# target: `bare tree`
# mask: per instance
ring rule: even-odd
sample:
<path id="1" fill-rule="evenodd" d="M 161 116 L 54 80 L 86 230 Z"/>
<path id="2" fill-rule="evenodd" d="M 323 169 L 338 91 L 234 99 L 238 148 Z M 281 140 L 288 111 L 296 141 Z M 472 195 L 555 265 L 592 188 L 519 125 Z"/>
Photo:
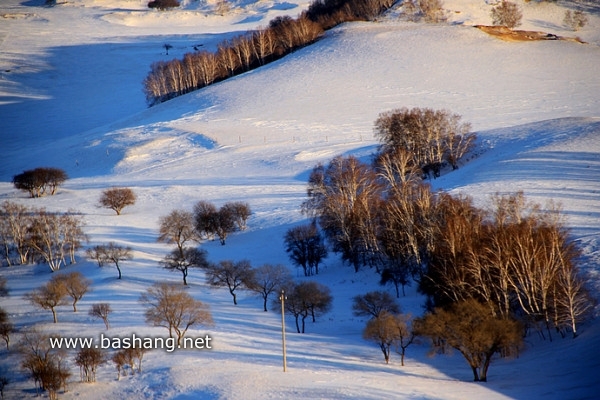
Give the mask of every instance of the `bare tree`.
<path id="1" fill-rule="evenodd" d="M 227 287 L 233 298 L 234 305 L 237 305 L 237 295 L 236 290 L 245 287 L 246 283 L 252 281 L 253 270 L 249 261 L 247 260 L 243 260 L 236 262 L 229 260 L 223 260 L 217 263 L 210 263 L 205 269 L 207 284 L 218 287 Z"/>
<path id="2" fill-rule="evenodd" d="M 168 99 L 169 97 L 169 90 L 166 84 L 166 70 L 168 63 L 163 61 L 158 61 L 151 64 L 149 74 L 145 77 L 143 82 L 144 90 L 147 102 L 151 105 L 159 103 Z"/>
<path id="3" fill-rule="evenodd" d="M 209 265 L 206 256 L 206 251 L 188 247 L 180 250 L 179 249 L 175 249 L 164 258 L 161 263 L 167 270 L 176 270 L 181 272 L 183 276 L 183 281 L 184 285 L 187 285 L 188 268 L 198 267 L 196 268 L 205 268 Z"/>
<path id="4" fill-rule="evenodd" d="M 45 209 L 41 209 L 35 215 L 29 228 L 30 233 L 28 245 L 46 261 L 53 272 L 59 270 L 65 259 L 65 254 L 70 241 L 67 232 L 70 228 L 59 214 L 49 213 Z"/>
<path id="5" fill-rule="evenodd" d="M 110 328 L 109 316 L 112 311 L 112 309 L 108 303 L 93 303 L 88 312 L 88 315 L 94 318 L 101 318 L 104 323 L 107 330 Z"/>
<path id="6" fill-rule="evenodd" d="M 56 190 L 68 179 L 68 175 L 64 170 L 56 168 L 44 168 L 46 177 L 46 182 L 51 194 L 52 195 L 56 194 Z"/>
<path id="7" fill-rule="evenodd" d="M 304 276 L 310 276 L 319 272 L 319 266 L 323 258 L 326 258 L 328 253 L 324 241 L 319 232 L 315 220 L 311 223 L 306 225 L 302 225 L 291 228 L 286 232 L 284 239 L 285 249 L 288 254 L 291 261 L 298 266 L 303 268 Z"/>
<path id="8" fill-rule="evenodd" d="M 247 221 L 251 214 L 251 209 L 249 204 L 245 202 L 226 202 L 221 208 L 221 210 L 227 210 L 226 212 L 231 215 L 232 215 L 234 223 L 238 230 L 243 231 L 247 229 Z"/>
<path id="9" fill-rule="evenodd" d="M 31 226 L 34 212 L 27 207 L 19 204 L 8 201 L 4 201 L 0 207 L 0 239 L 2 242 L 2 253 L 8 265 L 12 265 L 15 261 L 13 261 L 13 254 L 16 253 L 15 257 L 17 258 L 16 263 L 21 264 L 26 264 L 31 260 L 32 247 L 30 246 Z"/>
<path id="10" fill-rule="evenodd" d="M 416 338 L 416 334 L 411 325 L 411 321 L 412 319 L 410 314 L 399 314 L 395 315 L 396 323 L 398 330 L 398 336 L 395 344 L 396 348 L 396 352 L 401 355 L 401 366 L 404 366 L 406 351 L 409 346 L 414 343 Z"/>
<path id="11" fill-rule="evenodd" d="M 81 348 L 77 353 L 75 357 L 75 364 L 80 367 L 80 378 L 82 382 L 96 382 L 96 373 L 98 366 L 106 362 L 107 358 L 102 350 L 97 348 Z"/>
<path id="12" fill-rule="evenodd" d="M 433 340 L 434 346 L 441 346 L 458 350 L 467 361 L 472 370 L 474 377 L 474 381 L 487 381 L 487 373 L 493 357 L 496 353 L 501 352 L 505 356 L 514 354 L 522 344 L 522 328 L 515 320 L 492 317 L 487 306 L 483 305 L 474 300 L 468 300 L 453 304 L 448 310 L 436 309 L 434 313 L 428 314 L 422 319 L 418 320 L 415 327 L 420 335 L 428 336 Z"/>
<path id="13" fill-rule="evenodd" d="M 232 207 L 228 207 L 225 205 L 220 208 L 216 216 L 218 222 L 216 226 L 216 233 L 219 238 L 221 245 L 225 245 L 227 237 L 236 230 L 236 216 L 235 211 Z"/>
<path id="14" fill-rule="evenodd" d="M 194 207 L 194 220 L 195 228 L 200 237 L 208 239 L 213 239 L 216 234 L 217 226 L 219 222 L 218 217 L 218 211 L 215 205 L 207 201 L 201 200 L 196 203 Z"/>
<path id="15" fill-rule="evenodd" d="M 505 26 L 511 29 L 521 24 L 522 12 L 519 6 L 515 3 L 506 0 L 502 0 L 500 4 L 492 8 L 491 12 L 491 16 L 493 21 L 493 25 L 500 25 Z"/>
<path id="16" fill-rule="evenodd" d="M 389 364 L 390 355 L 392 346 L 400 340 L 401 336 L 399 326 L 399 322 L 396 315 L 383 311 L 378 316 L 373 318 L 368 321 L 364 330 L 363 331 L 363 339 L 376 343 L 380 348 L 384 356 L 385 363 Z"/>
<path id="17" fill-rule="evenodd" d="M 76 264 L 76 259 L 75 254 L 83 245 L 89 241 L 88 237 L 83 230 L 85 223 L 82 216 L 78 213 L 74 211 L 70 211 L 63 214 L 60 218 L 60 223 L 64 231 L 64 236 L 66 252 L 68 252 L 71 264 Z"/>
<path id="18" fill-rule="evenodd" d="M 120 266 L 120 262 L 130 260 L 133 258 L 132 248 L 128 247 L 123 247 L 112 242 L 109 242 L 108 245 L 98 245 L 88 249 L 86 253 L 88 257 L 97 261 L 99 267 L 102 267 L 108 263 L 114 264 L 118 272 L 118 279 L 122 279 L 122 275 Z"/>
<path id="19" fill-rule="evenodd" d="M 254 49 L 256 53 L 256 57 L 261 65 L 262 65 L 275 53 L 276 43 L 272 29 L 266 28 L 259 28 L 253 32 L 253 38 L 255 42 Z"/>
<path id="20" fill-rule="evenodd" d="M 396 314 L 400 313 L 400 308 L 396 301 L 389 293 L 380 291 L 367 292 L 365 295 L 358 295 L 353 297 L 353 303 L 352 308 L 354 316 L 369 316 L 372 318 L 378 318 L 382 312 L 386 312 L 389 314 Z"/>
<path id="21" fill-rule="evenodd" d="M 261 295 L 263 299 L 263 308 L 265 312 L 268 311 L 267 306 L 268 298 L 272 293 L 276 293 L 285 287 L 289 286 L 292 280 L 289 270 L 283 265 L 265 264 L 256 268 L 255 268 L 245 285 L 248 289 Z"/>
<path id="22" fill-rule="evenodd" d="M 133 190 L 129 188 L 124 188 L 112 187 L 114 188 L 107 189 L 103 191 L 99 200 L 99 205 L 102 207 L 111 209 L 116 212 L 117 216 L 121 214 L 123 208 L 135 204 L 136 200 L 136 196 Z"/>
<path id="23" fill-rule="evenodd" d="M 52 312 L 54 323 L 58 323 L 57 318 L 56 307 L 68 304 L 66 298 L 68 294 L 65 283 L 59 279 L 52 279 L 45 284 L 39 287 L 30 292 L 25 294 L 24 298 L 33 304 L 33 305 Z"/>
<path id="24" fill-rule="evenodd" d="M 194 216 L 191 212 L 179 210 L 173 210 L 169 215 L 160 217 L 159 222 L 160 226 L 159 231 L 159 235 L 157 241 L 169 244 L 175 244 L 181 257 L 183 256 L 183 252 L 185 245 L 189 242 L 200 242 L 200 237 L 194 226 Z"/>
<path id="25" fill-rule="evenodd" d="M 123 350 L 118 350 L 120 351 L 115 352 L 112 357 L 111 359 L 115 365 L 118 374 L 117 379 L 119 381 L 121 376 L 125 376 L 128 374 L 127 373 L 124 366 L 129 365 L 127 361 L 127 356 L 124 352 Z"/>
<path id="26" fill-rule="evenodd" d="M 236 70 L 240 67 L 240 63 L 235 51 L 234 50 L 231 41 L 226 39 L 218 44 L 218 49 L 216 55 L 219 64 L 224 71 L 226 71 L 229 77 L 235 75 Z"/>
<path id="27" fill-rule="evenodd" d="M 596 303 L 593 297 L 587 289 L 585 280 L 578 274 L 576 269 L 571 265 L 566 264 L 562 266 L 558 273 L 556 289 L 557 293 L 554 295 L 555 301 L 555 310 L 556 320 L 555 324 L 557 328 L 565 328 L 570 329 L 574 338 L 579 334 L 577 328 L 579 323 L 591 317 L 591 313 Z"/>
<path id="28" fill-rule="evenodd" d="M 208 325 L 212 324 L 212 317 L 207 305 L 191 297 L 182 287 L 167 283 L 156 283 L 140 296 L 139 300 L 146 309 L 145 313 L 146 321 L 150 325 L 164 327 L 168 329 L 170 339 L 175 335 L 177 339 L 177 346 L 181 345 L 181 341 L 189 328 L 198 325 Z"/>
<path id="29" fill-rule="evenodd" d="M 72 272 L 53 276 L 53 280 L 55 279 L 62 282 L 65 287 L 67 295 L 68 295 L 72 298 L 73 302 L 72 304 L 74 312 L 77 312 L 76 304 L 89 290 L 91 282 L 87 279 L 79 272 Z"/>
<path id="30" fill-rule="evenodd" d="M 0 336 L 5 342 L 7 351 L 9 348 L 10 336 L 14 331 L 14 325 L 10 321 L 7 312 L 0 306 Z"/>
<path id="31" fill-rule="evenodd" d="M 379 152 L 375 158 L 374 166 L 379 175 L 392 189 L 399 190 L 404 185 L 408 183 L 417 182 L 421 177 L 421 170 L 410 152 L 404 148 L 398 148 L 387 151 Z"/>
<path id="32" fill-rule="evenodd" d="M 219 61 L 216 54 L 204 51 L 199 54 L 199 60 L 195 63 L 197 63 L 200 69 L 201 75 L 201 79 L 205 87 L 206 86 L 212 84 L 216 80 L 219 75 Z"/>
<path id="33" fill-rule="evenodd" d="M 254 43 L 251 34 L 243 34 L 245 35 L 240 35 L 233 39 L 232 45 L 238 56 L 239 61 L 244 70 L 247 71 L 252 67 L 252 63 L 255 61 L 254 56 Z"/>

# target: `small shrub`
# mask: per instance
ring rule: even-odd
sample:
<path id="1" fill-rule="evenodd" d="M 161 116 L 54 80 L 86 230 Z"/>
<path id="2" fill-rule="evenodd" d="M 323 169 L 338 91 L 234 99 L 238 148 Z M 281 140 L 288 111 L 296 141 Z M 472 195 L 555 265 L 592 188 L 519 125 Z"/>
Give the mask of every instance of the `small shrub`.
<path id="1" fill-rule="evenodd" d="M 218 0 L 216 4 L 215 5 L 215 13 L 221 16 L 223 16 L 231 11 L 231 7 L 228 1 L 226 0 Z"/>
<path id="2" fill-rule="evenodd" d="M 587 16 L 583 12 L 578 10 L 573 12 L 567 10 L 564 17 L 563 22 L 566 27 L 574 31 L 576 31 L 583 27 L 587 24 L 588 20 Z"/>
<path id="3" fill-rule="evenodd" d="M 5 277 L 0 276 L 0 297 L 5 297 L 9 295 L 9 290 L 7 286 L 7 281 Z"/>
<path id="4" fill-rule="evenodd" d="M 82 382 L 96 382 L 96 375 L 97 367 L 107 361 L 106 357 L 101 349 L 94 348 L 82 348 L 77 353 L 75 359 L 75 364 L 80 367 L 80 377 Z"/>
<path id="5" fill-rule="evenodd" d="M 425 21 L 431 23 L 439 23 L 443 22 L 447 20 L 447 16 L 445 11 L 443 8 L 443 4 L 442 0 L 419 0 L 419 6 L 423 14 Z"/>
<path id="6" fill-rule="evenodd" d="M 505 0 L 503 0 L 502 3 L 492 9 L 491 16 L 493 21 L 493 25 L 500 25 L 505 26 L 511 29 L 521 24 L 522 14 L 520 7 L 516 4 Z"/>

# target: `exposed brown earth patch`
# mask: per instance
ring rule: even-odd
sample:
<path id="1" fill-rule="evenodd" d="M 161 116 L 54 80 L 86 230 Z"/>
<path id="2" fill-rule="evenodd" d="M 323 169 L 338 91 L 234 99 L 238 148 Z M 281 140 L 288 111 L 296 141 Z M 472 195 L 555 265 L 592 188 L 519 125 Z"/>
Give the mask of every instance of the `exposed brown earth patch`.
<path id="1" fill-rule="evenodd" d="M 563 37 L 550 33 L 538 31 L 513 30 L 505 26 L 497 26 L 475 25 L 475 27 L 491 35 L 507 41 L 528 41 L 551 40 L 561 40 L 574 41 L 580 43 L 586 43 L 581 40 L 582 39 L 576 38 Z"/>

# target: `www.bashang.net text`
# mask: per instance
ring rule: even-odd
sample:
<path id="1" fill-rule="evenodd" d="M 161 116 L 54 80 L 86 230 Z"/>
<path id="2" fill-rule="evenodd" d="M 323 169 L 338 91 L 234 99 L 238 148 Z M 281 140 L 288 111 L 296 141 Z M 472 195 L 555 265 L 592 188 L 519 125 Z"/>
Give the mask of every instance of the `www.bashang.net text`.
<path id="1" fill-rule="evenodd" d="M 163 349 L 169 352 L 179 349 L 193 349 L 197 350 L 212 349 L 211 336 L 207 335 L 199 337 L 183 337 L 178 345 L 177 339 L 172 337 L 165 338 L 159 337 L 143 337 L 133 334 L 130 336 L 116 336 L 112 337 L 102 334 L 98 337 L 49 337 L 50 347 L 54 349 L 81 349 L 85 348 L 106 349 L 116 349 L 141 348 L 149 350 L 154 349 Z"/>

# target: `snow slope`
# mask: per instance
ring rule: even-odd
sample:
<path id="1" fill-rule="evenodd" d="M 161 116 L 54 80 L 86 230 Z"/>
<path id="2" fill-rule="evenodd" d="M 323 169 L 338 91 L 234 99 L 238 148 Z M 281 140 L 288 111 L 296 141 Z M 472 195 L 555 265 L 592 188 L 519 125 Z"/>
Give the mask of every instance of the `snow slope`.
<path id="1" fill-rule="evenodd" d="M 589 44 L 566 42 L 506 43 L 470 26 L 489 22 L 489 5 L 480 0 L 449 0 L 445 6 L 453 12 L 449 24 L 430 25 L 401 22 L 392 13 L 378 22 L 346 24 L 331 31 L 319 42 L 264 67 L 148 109 L 140 87 L 152 61 L 176 58 L 198 46 L 213 50 L 219 40 L 268 23 L 275 15 L 295 15 L 307 6 L 307 2 L 240 2 L 224 17 L 213 15 L 210 4 L 187 0 L 182 10 L 166 13 L 147 10 L 138 0 L 72 0 L 48 9 L 38 1 L 5 0 L 0 7 L 0 199 L 62 211 L 73 207 L 84 214 L 91 245 L 114 241 L 133 247 L 136 258 L 123 266 L 123 281 L 116 281 L 116 272 L 83 260 L 65 269 L 81 271 L 93 281 L 93 292 L 82 299 L 82 311 L 94 302 L 109 301 L 115 310 L 110 336 L 165 334 L 163 329 L 146 327 L 137 298 L 154 280 L 180 281 L 180 276 L 160 269 L 158 263 L 170 247 L 155 243 L 159 217 L 175 209 L 190 209 L 200 199 L 220 204 L 232 200 L 248 201 L 253 211 L 248 231 L 231 237 L 225 247 L 212 242 L 202 244 L 212 260 L 248 258 L 255 267 L 263 263 L 288 263 L 281 239 L 287 228 L 305 220 L 299 211 L 311 167 L 342 153 L 368 158 L 377 145 L 371 130 L 379 112 L 400 107 L 448 108 L 470 122 L 480 138 L 479 154 L 457 170 L 432 182 L 435 187 L 472 195 L 483 206 L 493 193 L 523 190 L 529 199 L 543 203 L 551 198 L 561 203 L 573 235 L 584 251 L 583 269 L 590 274 L 595 289 L 600 291 L 600 78 L 596 72 L 600 61 L 600 19 L 595 6 L 585 3 L 591 22 L 577 34 Z M 260 300 L 244 293 L 235 308 L 227 291 L 207 288 L 199 271 L 191 271 L 189 293 L 211 305 L 216 326 L 191 332 L 191 337 L 211 333 L 215 349 L 195 352 L 152 352 L 146 355 L 144 373 L 117 380 L 112 364 L 100 367 L 97 384 L 87 385 L 74 381 L 63 398 L 245 398 L 465 399 L 494 398 L 592 399 L 599 390 L 600 323 L 586 324 L 579 339 L 545 342 L 531 336 L 519 359 L 494 361 L 487 384 L 473 384 L 468 366 L 460 355 L 428 358 L 426 343 L 409 348 L 405 368 L 392 356 L 391 365 L 385 365 L 378 349 L 360 338 L 365 321 L 350 314 L 351 296 L 378 288 L 374 271 L 354 273 L 333 254 L 317 279 L 331 287 L 335 299 L 333 310 L 298 336 L 288 319 L 288 373 L 281 372 L 280 319 L 276 313 L 262 313 Z M 50 323 L 50 316 L 23 302 L 21 295 L 51 277 L 44 265 L 2 269 L 12 293 L 0 302 L 20 328 L 33 323 L 60 334 L 98 336 L 103 327 L 83 313 L 60 309 L 58 326 Z M 33 200 L 14 190 L 9 179 L 19 171 L 41 165 L 61 167 L 72 177 L 56 196 Z M 572 2 L 547 3 L 524 3 L 524 29 L 546 30 L 565 36 L 574 35 L 560 26 L 565 7 L 574 7 Z M 118 217 L 95 206 L 101 190 L 113 185 L 128 185 L 138 193 L 138 202 Z M 33 383 L 14 371 L 17 356 L 1 352 L 0 368 L 10 369 L 14 381 L 7 388 L 8 399 L 34 397 Z M 405 312 L 420 313 L 422 300 L 412 287 L 400 302 Z M 173 45 L 167 57 L 163 44 Z"/>

